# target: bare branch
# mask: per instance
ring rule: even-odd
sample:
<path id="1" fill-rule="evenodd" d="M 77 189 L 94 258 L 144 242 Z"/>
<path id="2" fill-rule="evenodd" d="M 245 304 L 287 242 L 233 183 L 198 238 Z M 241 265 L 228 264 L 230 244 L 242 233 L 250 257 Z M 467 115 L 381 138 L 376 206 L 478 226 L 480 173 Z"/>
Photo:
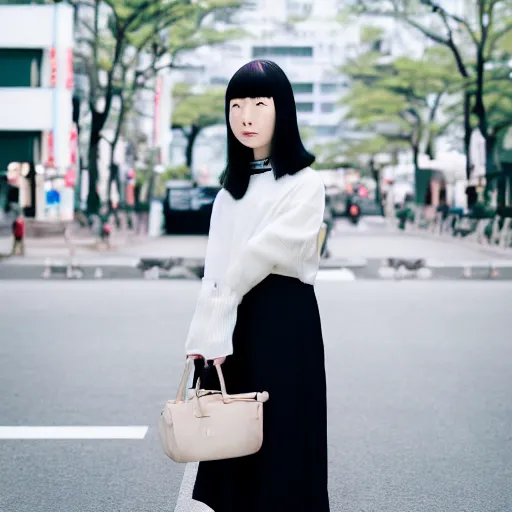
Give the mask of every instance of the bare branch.
<path id="1" fill-rule="evenodd" d="M 474 43 L 477 45 L 479 44 L 477 37 L 468 20 L 462 17 L 455 14 L 449 12 L 443 7 L 431 0 L 420 0 L 422 4 L 428 7 L 432 8 L 432 10 L 440 15 L 443 21 L 449 32 L 449 37 L 452 38 L 452 33 L 450 25 L 449 27 L 448 18 L 454 21 L 460 25 L 464 26 Z"/>

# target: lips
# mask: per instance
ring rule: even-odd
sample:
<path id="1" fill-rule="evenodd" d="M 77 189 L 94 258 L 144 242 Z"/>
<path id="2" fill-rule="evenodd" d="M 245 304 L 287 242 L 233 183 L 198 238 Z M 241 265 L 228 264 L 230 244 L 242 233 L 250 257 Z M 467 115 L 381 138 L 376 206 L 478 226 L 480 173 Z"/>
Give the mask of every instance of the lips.
<path id="1" fill-rule="evenodd" d="M 253 136 L 258 134 L 255 132 L 251 132 L 245 131 L 241 133 L 243 134 L 241 135 L 246 136 Z"/>

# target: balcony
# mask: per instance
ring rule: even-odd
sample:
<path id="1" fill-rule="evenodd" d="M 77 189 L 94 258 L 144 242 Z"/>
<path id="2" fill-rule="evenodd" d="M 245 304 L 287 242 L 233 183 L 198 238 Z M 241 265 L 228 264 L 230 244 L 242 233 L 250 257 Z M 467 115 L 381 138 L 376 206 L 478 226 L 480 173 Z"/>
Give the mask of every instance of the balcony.
<path id="1" fill-rule="evenodd" d="M 45 48 L 62 45 L 71 47 L 73 40 L 73 8 L 64 4 L 55 4 L 51 5 L 0 5 L 0 48 L 16 48 L 20 49 L 27 48 Z"/>
<path id="2" fill-rule="evenodd" d="M 5 131 L 38 131 L 49 130 L 52 128 L 53 116 L 53 90 L 49 89 L 31 88 L 16 88 L 0 88 L 0 105 L 2 105 L 0 112 L 0 130 Z"/>

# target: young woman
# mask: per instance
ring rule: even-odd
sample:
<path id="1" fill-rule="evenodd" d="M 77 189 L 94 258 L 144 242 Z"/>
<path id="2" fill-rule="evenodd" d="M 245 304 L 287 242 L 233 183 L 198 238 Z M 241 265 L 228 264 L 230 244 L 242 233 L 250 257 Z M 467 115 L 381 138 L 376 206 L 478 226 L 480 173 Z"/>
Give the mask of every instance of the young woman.
<path id="1" fill-rule="evenodd" d="M 318 174 L 309 167 L 314 159 L 301 142 L 292 87 L 284 72 L 274 62 L 258 60 L 245 64 L 232 78 L 226 90 L 226 111 L 228 162 L 221 179 L 222 186 L 213 207 L 202 287 L 186 344 L 187 355 L 196 358 L 196 378 L 200 373 L 203 389 L 220 389 L 215 369 L 205 366 L 203 359 L 222 365 L 228 392 L 269 391 L 270 399 L 264 406 L 264 441 L 260 452 L 247 457 L 199 463 L 192 497 L 217 512 L 328 512 L 327 465 L 326 382 L 321 324 L 313 285 L 319 265 L 318 237 L 324 214 L 325 188 Z"/>

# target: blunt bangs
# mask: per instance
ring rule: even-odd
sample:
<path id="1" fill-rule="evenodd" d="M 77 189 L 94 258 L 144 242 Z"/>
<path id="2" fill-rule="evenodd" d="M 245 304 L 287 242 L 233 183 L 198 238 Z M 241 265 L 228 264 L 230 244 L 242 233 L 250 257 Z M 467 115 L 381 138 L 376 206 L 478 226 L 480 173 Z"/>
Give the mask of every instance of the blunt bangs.
<path id="1" fill-rule="evenodd" d="M 229 106 L 229 102 L 234 99 L 268 97 L 274 97 L 276 86 L 271 77 L 265 70 L 261 61 L 252 61 L 238 70 L 229 82 L 226 92 L 226 106 Z"/>
<path id="2" fill-rule="evenodd" d="M 273 97 L 276 113 L 276 120 L 270 157 L 274 175 L 277 180 L 285 175 L 292 175 L 314 163 L 315 157 L 305 149 L 301 140 L 298 126 L 296 108 L 292 87 L 286 75 L 280 67 L 272 61 L 264 60 L 255 60 L 246 64 L 235 73 L 227 86 L 225 98 L 225 114 L 227 130 L 227 165 L 220 178 L 221 185 L 236 199 L 240 199 L 244 196 L 249 184 L 250 177 L 249 164 L 254 158 L 253 150 L 245 146 L 236 139 L 230 127 L 229 119 L 230 101 L 234 99 L 269 97 Z"/>

